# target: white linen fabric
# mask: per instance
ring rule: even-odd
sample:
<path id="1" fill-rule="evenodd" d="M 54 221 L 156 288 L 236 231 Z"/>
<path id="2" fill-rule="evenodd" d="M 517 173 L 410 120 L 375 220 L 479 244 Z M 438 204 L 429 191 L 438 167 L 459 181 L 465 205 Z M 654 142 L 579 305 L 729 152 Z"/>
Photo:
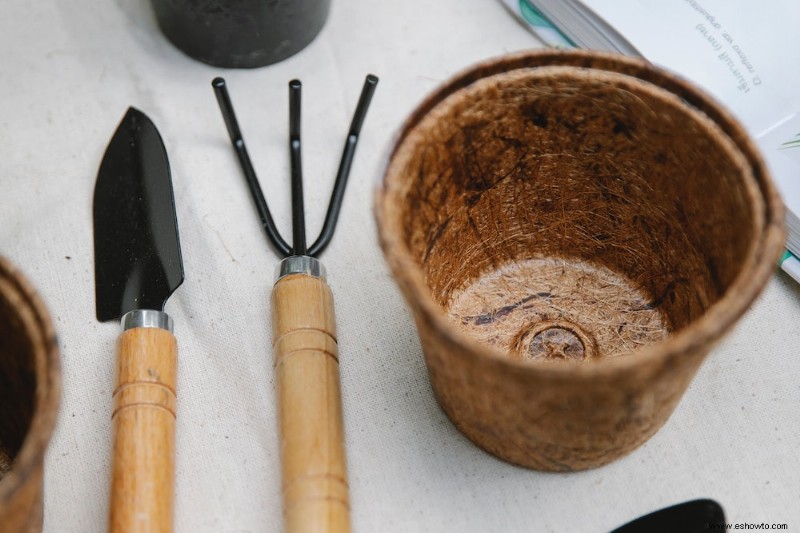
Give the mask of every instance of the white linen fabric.
<path id="1" fill-rule="evenodd" d="M 281 508 L 274 383 L 271 360 L 269 295 L 277 258 L 266 243 L 209 84 L 218 74 L 226 77 L 249 149 L 278 226 L 289 236 L 288 80 L 303 80 L 303 143 L 308 234 L 314 236 L 321 226 L 345 136 L 364 76 L 371 71 L 381 79 L 364 127 L 336 235 L 322 257 L 335 296 L 354 530 L 359 531 L 560 531 L 603 532 L 657 508 L 699 497 L 713 497 L 725 507 L 730 522 L 776 522 L 800 529 L 800 350 L 800 288 L 780 273 L 730 336 L 713 351 L 668 424 L 642 448 L 609 466 L 578 474 L 545 474 L 509 465 L 478 449 L 455 429 L 434 401 L 412 319 L 381 257 L 372 216 L 372 192 L 394 133 L 413 107 L 438 84 L 477 60 L 541 45 L 495 1 L 334 0 L 328 23 L 313 43 L 297 55 L 276 65 L 253 70 L 223 70 L 188 59 L 160 34 L 148 1 L 121 2 L 3 0 L 0 10 L 0 251 L 24 271 L 48 304 L 60 337 L 64 385 L 60 417 L 46 460 L 45 532 L 103 532 L 107 524 L 114 345 L 120 326 L 95 321 L 92 234 L 92 195 L 98 164 L 116 126 L 130 104 L 150 115 L 163 136 L 171 161 L 186 280 L 167 304 L 179 343 L 176 527 L 177 532 L 248 532 L 281 530 Z"/>

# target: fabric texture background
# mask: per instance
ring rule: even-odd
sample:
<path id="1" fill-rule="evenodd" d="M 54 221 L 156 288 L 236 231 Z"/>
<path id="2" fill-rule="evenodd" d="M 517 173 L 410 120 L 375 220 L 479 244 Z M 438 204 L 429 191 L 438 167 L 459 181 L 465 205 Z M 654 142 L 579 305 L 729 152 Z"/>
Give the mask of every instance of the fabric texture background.
<path id="1" fill-rule="evenodd" d="M 27 274 L 50 308 L 61 341 L 64 390 L 60 417 L 46 461 L 45 532 L 92 532 L 106 529 L 110 464 L 110 422 L 114 345 L 120 326 L 95 321 L 92 234 L 92 195 L 97 169 L 108 140 L 130 104 L 144 111 L 158 125 L 170 157 L 187 281 L 167 303 L 179 342 L 176 531 L 252 532 L 280 530 L 281 512 L 277 428 L 270 340 L 269 295 L 277 258 L 266 243 L 209 84 L 219 74 L 226 78 L 253 161 L 280 229 L 289 236 L 288 80 L 303 80 L 303 139 L 307 232 L 315 236 L 321 225 L 349 122 L 364 76 L 370 72 L 381 78 L 359 145 L 337 233 L 322 257 L 335 296 L 353 520 L 355 531 L 607 531 L 644 513 L 689 499 L 711 496 L 723 505 L 731 522 L 776 522 L 800 529 L 800 326 L 800 287 L 780 273 L 730 336 L 713 351 L 667 425 L 641 449 L 606 467 L 575 474 L 545 474 L 509 465 L 476 448 L 454 428 L 433 399 L 412 318 L 388 272 L 378 247 L 372 214 L 372 194 L 395 130 L 418 102 L 439 83 L 474 62 L 511 51 L 541 46 L 498 2 L 334 0 L 326 27 L 309 47 L 282 63 L 248 72 L 216 69 L 187 58 L 160 34 L 148 2 L 38 1 L 6 0 L 0 10 L 0 251 Z"/>

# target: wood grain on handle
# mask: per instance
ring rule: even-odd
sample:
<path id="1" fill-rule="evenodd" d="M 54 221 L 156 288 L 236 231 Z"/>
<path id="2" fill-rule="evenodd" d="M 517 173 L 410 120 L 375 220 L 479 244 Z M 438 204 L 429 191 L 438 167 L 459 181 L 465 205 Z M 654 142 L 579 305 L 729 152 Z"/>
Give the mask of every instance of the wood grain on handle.
<path id="1" fill-rule="evenodd" d="M 288 533 L 332 532 L 350 532 L 348 483 L 346 471 L 337 343 L 332 293 L 324 280 L 301 274 L 282 277 L 276 284 L 272 293 L 273 325 L 273 342 L 278 394 L 282 465 L 282 477 L 285 526 Z"/>
<path id="2" fill-rule="evenodd" d="M 116 533 L 172 532 L 173 528 L 174 475 L 174 447 L 176 395 L 177 346 L 175 338 L 170 332 L 157 328 L 135 328 L 123 332 L 118 339 L 116 377 L 112 416 L 113 438 L 113 459 L 109 531 Z"/>

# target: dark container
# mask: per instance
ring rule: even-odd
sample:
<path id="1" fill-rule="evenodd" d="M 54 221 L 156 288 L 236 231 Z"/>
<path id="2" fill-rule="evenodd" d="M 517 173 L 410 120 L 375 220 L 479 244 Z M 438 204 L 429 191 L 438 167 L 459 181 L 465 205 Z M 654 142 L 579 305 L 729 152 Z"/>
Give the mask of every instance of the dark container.
<path id="1" fill-rule="evenodd" d="M 297 53 L 311 42 L 321 30 L 328 16 L 330 0 L 151 0 L 161 30 L 174 45 L 193 58 L 213 66 L 229 68 L 255 68 L 278 62 Z"/>

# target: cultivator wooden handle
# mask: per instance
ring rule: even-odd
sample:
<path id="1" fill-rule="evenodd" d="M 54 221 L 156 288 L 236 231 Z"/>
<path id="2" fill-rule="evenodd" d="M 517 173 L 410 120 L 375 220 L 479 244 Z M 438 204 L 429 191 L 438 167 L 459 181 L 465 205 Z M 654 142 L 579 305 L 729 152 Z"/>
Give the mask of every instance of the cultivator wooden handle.
<path id="1" fill-rule="evenodd" d="M 326 532 L 350 532 L 348 484 L 346 468 L 338 354 L 332 292 L 323 278 L 305 274 L 288 274 L 276 282 L 272 292 L 274 360 L 277 386 L 282 468 L 283 508 L 287 533 Z"/>

